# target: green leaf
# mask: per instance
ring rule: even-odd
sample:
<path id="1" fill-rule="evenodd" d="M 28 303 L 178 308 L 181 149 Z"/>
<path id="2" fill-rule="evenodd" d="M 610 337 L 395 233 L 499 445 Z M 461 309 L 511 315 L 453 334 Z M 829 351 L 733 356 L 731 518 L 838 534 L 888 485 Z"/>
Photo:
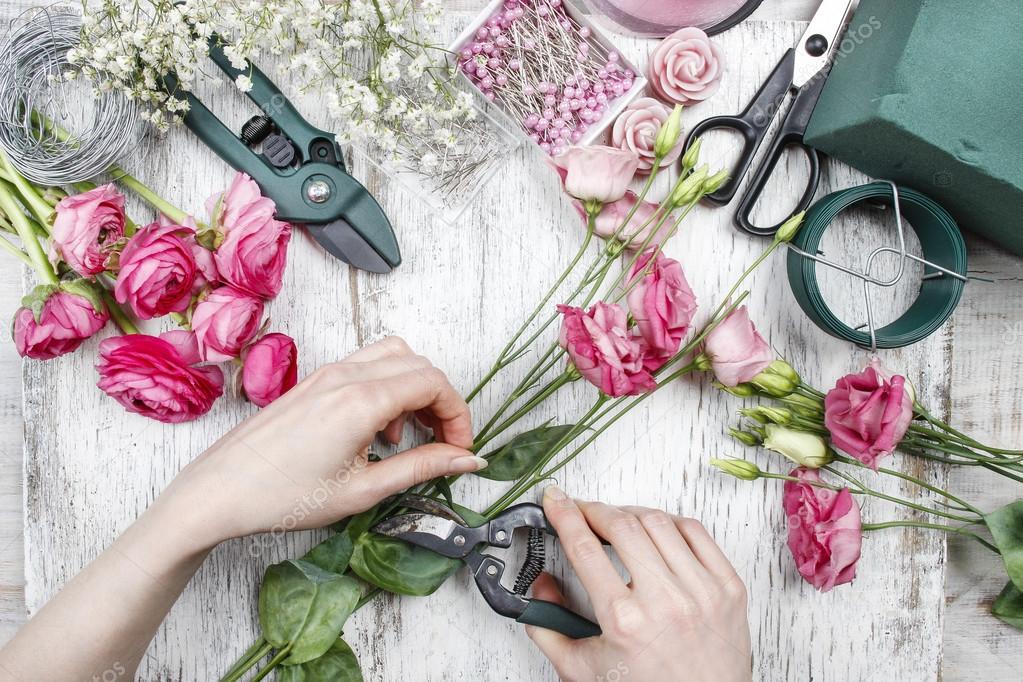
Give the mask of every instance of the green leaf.
<path id="1" fill-rule="evenodd" d="M 409 544 L 401 540 L 367 532 L 357 540 L 350 564 L 352 570 L 362 579 L 388 592 L 413 596 L 425 596 L 432 593 L 459 568 L 461 561 L 444 557 L 427 549 Z"/>
<path id="2" fill-rule="evenodd" d="M 302 557 L 302 560 L 313 564 L 325 571 L 332 573 L 342 574 L 346 571 L 354 549 L 354 544 L 347 529 L 333 535 L 314 547 Z"/>
<path id="3" fill-rule="evenodd" d="M 576 426 L 564 425 L 550 426 L 546 424 L 516 436 L 500 448 L 484 457 L 489 463 L 487 467 L 475 474 L 484 478 L 501 481 L 510 481 L 517 480 L 526 473 L 563 438 Z"/>
<path id="4" fill-rule="evenodd" d="M 1003 507 L 984 517 L 986 523 L 1003 558 L 1009 578 L 1019 590 L 1023 590 L 1023 500 L 1019 500 Z"/>
<path id="5" fill-rule="evenodd" d="M 92 305 L 97 314 L 101 314 L 106 310 L 106 306 L 102 298 L 102 294 L 97 288 L 95 284 L 88 280 L 81 278 L 75 279 L 63 282 L 60 287 L 65 292 L 81 297 L 89 301 Z"/>
<path id="6" fill-rule="evenodd" d="M 291 647 L 284 664 L 298 664 L 317 658 L 327 651 L 339 636 L 345 622 L 354 609 L 361 595 L 358 582 L 350 577 L 328 572 L 307 561 L 289 560 L 270 566 L 266 571 L 259 597 L 259 617 L 264 638 L 277 649 Z"/>
<path id="7" fill-rule="evenodd" d="M 998 596 L 991 609 L 992 614 L 1015 628 L 1023 630 L 1023 594 L 1010 580 Z"/>
<path id="8" fill-rule="evenodd" d="M 487 522 L 487 518 L 481 514 L 469 508 L 453 503 L 451 506 L 452 510 L 459 514 L 466 522 L 469 527 L 477 527 Z"/>
<path id="9" fill-rule="evenodd" d="M 444 498 L 449 507 L 454 507 L 453 497 L 451 487 L 446 477 L 440 477 L 435 480 L 436 486 Z"/>
<path id="10" fill-rule="evenodd" d="M 286 665 L 277 669 L 279 682 L 363 682 L 363 678 L 358 660 L 351 648 L 342 639 L 337 639 L 328 651 L 321 656 L 317 658 L 299 665 Z"/>

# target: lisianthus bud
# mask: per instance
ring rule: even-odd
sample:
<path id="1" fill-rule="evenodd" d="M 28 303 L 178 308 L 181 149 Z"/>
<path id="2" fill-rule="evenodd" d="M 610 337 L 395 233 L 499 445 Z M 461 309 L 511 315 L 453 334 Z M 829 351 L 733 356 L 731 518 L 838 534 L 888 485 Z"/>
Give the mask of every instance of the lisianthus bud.
<path id="1" fill-rule="evenodd" d="M 702 196 L 702 188 L 708 174 L 708 170 L 706 166 L 701 166 L 685 177 L 677 183 L 671 193 L 670 200 L 675 207 L 681 206 L 695 202 Z"/>
<path id="2" fill-rule="evenodd" d="M 665 121 L 661 125 L 656 136 L 654 144 L 654 153 L 658 159 L 664 158 L 672 152 L 678 142 L 681 132 L 681 115 L 683 108 L 681 104 L 676 104 L 674 109 Z"/>
<path id="3" fill-rule="evenodd" d="M 735 439 L 747 446 L 755 447 L 761 445 L 761 440 L 756 434 L 738 429 L 733 428 L 729 428 L 728 433 Z"/>
<path id="4" fill-rule="evenodd" d="M 728 170 L 719 170 L 717 173 L 707 178 L 703 184 L 702 191 L 704 195 L 712 194 L 720 189 L 730 178 L 730 174 Z"/>
<path id="5" fill-rule="evenodd" d="M 753 419 L 762 424 L 789 424 L 792 420 L 792 412 L 786 409 L 766 406 L 759 406 L 754 408 L 739 410 L 743 415 Z"/>
<path id="6" fill-rule="evenodd" d="M 762 392 L 772 397 L 779 398 L 783 398 L 791 395 L 795 390 L 798 385 L 785 377 L 767 372 L 765 371 L 753 378 L 750 383 Z"/>
<path id="7" fill-rule="evenodd" d="M 681 163 L 683 176 L 695 167 L 698 162 L 702 146 L 702 138 L 697 138 L 688 148 L 682 158 Z"/>
<path id="8" fill-rule="evenodd" d="M 813 469 L 817 469 L 831 462 L 833 457 L 823 438 L 815 434 L 784 427 L 776 424 L 768 424 L 765 429 L 764 447 L 782 455 L 798 465 Z"/>
<path id="9" fill-rule="evenodd" d="M 789 408 L 799 415 L 819 418 L 823 413 L 823 406 L 821 402 L 797 393 L 794 393 L 781 399 Z"/>
<path id="10" fill-rule="evenodd" d="M 801 211 L 790 218 L 781 226 L 775 235 L 775 241 L 782 243 L 790 242 L 798 232 L 802 225 L 806 211 Z"/>
<path id="11" fill-rule="evenodd" d="M 710 358 L 704 353 L 699 353 L 693 361 L 693 365 L 697 371 L 709 371 L 712 366 Z M 739 396 L 743 398 L 747 396 Z"/>
<path id="12" fill-rule="evenodd" d="M 780 359 L 773 361 L 764 371 L 768 373 L 774 374 L 785 378 L 791 381 L 797 385 L 801 383 L 801 376 L 785 361 Z"/>
<path id="13" fill-rule="evenodd" d="M 749 418 L 761 424 L 768 424 L 768 419 L 759 413 L 759 408 L 745 408 L 738 410 L 740 414 Z"/>
<path id="14" fill-rule="evenodd" d="M 709 463 L 724 472 L 742 480 L 751 481 L 758 479 L 761 475 L 761 471 L 755 463 L 740 459 L 712 459 Z"/>

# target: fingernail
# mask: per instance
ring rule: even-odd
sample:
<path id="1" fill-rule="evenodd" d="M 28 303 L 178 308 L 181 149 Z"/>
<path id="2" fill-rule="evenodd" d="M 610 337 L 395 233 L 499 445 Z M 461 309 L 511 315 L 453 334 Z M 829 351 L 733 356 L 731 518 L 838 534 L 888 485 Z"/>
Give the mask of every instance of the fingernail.
<path id="1" fill-rule="evenodd" d="M 487 460 L 481 457 L 475 456 L 468 456 L 455 459 L 451 461 L 451 473 L 466 473 L 478 471 L 486 468 L 489 464 Z"/>
<path id="2" fill-rule="evenodd" d="M 561 488 L 556 485 L 550 485 L 544 489 L 544 497 L 548 498 L 554 501 L 563 501 L 567 499 L 567 495 Z"/>

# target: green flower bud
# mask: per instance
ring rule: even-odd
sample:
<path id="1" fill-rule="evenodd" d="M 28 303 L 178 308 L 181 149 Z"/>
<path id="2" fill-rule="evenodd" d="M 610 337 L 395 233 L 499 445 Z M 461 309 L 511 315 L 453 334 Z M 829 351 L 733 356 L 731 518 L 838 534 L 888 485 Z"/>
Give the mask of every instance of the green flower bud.
<path id="1" fill-rule="evenodd" d="M 728 387 L 714 380 L 713 385 L 718 389 L 740 398 L 746 398 L 755 396 L 758 393 L 754 387 L 747 383 L 740 384 L 734 387 Z"/>
<path id="2" fill-rule="evenodd" d="M 698 162 L 702 146 L 702 138 L 697 138 L 688 148 L 682 157 L 681 163 L 683 176 L 695 167 Z"/>
<path id="3" fill-rule="evenodd" d="M 797 385 L 801 383 L 801 377 L 785 360 L 775 360 L 763 371 L 786 378 Z"/>
<path id="4" fill-rule="evenodd" d="M 738 410 L 740 414 L 761 424 L 765 424 L 770 423 L 768 419 L 760 413 L 760 407 L 755 408 L 746 408 Z"/>
<path id="5" fill-rule="evenodd" d="M 681 116 L 683 107 L 677 104 L 674 109 L 668 117 L 661 125 L 656 136 L 653 149 L 657 159 L 662 159 L 668 156 L 675 147 L 678 142 L 681 132 Z"/>
<path id="6" fill-rule="evenodd" d="M 709 371 L 712 367 L 710 358 L 705 353 L 699 353 L 693 361 L 694 367 L 699 371 Z"/>
<path id="7" fill-rule="evenodd" d="M 786 221 L 779 229 L 775 235 L 775 241 L 781 243 L 786 243 L 791 241 L 802 226 L 806 211 L 803 211 L 796 214 Z"/>
<path id="8" fill-rule="evenodd" d="M 698 200 L 702 195 L 702 190 L 703 184 L 707 177 L 708 171 L 706 166 L 701 166 L 679 181 L 675 186 L 670 195 L 670 200 L 674 207 L 678 207 L 692 203 Z"/>
<path id="9" fill-rule="evenodd" d="M 797 393 L 794 393 L 781 399 L 781 401 L 797 414 L 815 418 L 820 416 L 824 410 L 821 402 Z"/>
<path id="10" fill-rule="evenodd" d="M 774 424 L 770 424 L 765 427 L 764 447 L 780 454 L 798 465 L 816 469 L 829 463 L 833 460 L 833 456 L 822 437 L 815 434 Z"/>
<path id="11" fill-rule="evenodd" d="M 728 433 L 735 439 L 747 446 L 755 447 L 761 445 L 761 440 L 756 434 L 738 429 L 733 428 L 729 428 Z"/>
<path id="12" fill-rule="evenodd" d="M 774 398 L 783 398 L 793 393 L 797 387 L 796 383 L 785 377 L 764 371 L 752 379 L 750 383 L 762 392 Z"/>
<path id="13" fill-rule="evenodd" d="M 793 417 L 792 412 L 784 408 L 761 406 L 758 409 L 762 417 L 770 423 L 784 425 L 791 423 Z"/>
<path id="14" fill-rule="evenodd" d="M 704 195 L 712 194 L 720 189 L 730 179 L 730 174 L 728 170 L 721 170 L 705 180 L 702 190 Z"/>
<path id="15" fill-rule="evenodd" d="M 761 475 L 761 471 L 755 463 L 740 459 L 711 459 L 709 463 L 724 472 L 742 480 L 751 481 L 758 479 Z"/>

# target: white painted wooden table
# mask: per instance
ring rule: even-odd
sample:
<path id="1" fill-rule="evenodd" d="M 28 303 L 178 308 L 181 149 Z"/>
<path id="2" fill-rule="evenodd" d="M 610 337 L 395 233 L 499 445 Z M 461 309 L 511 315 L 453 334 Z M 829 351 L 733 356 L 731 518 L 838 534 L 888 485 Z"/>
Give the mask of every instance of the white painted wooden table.
<path id="1" fill-rule="evenodd" d="M 737 482 L 711 471 L 707 458 L 741 453 L 721 432 L 738 405 L 697 379 L 667 389 L 629 416 L 565 471 L 560 482 L 575 495 L 617 503 L 638 503 L 701 518 L 726 550 L 749 587 L 756 680 L 1019 680 L 1023 637 L 986 614 L 986 608 L 1005 580 L 995 558 L 967 543 L 926 532 L 896 531 L 867 538 L 857 581 L 823 596 L 800 581 L 784 546 L 784 521 L 778 486 Z M 299 342 L 303 374 L 385 334 L 398 333 L 448 371 L 457 386 L 467 389 L 582 238 L 578 219 L 537 155 L 522 149 L 455 227 L 433 220 L 415 199 L 357 161 L 353 170 L 378 195 L 398 230 L 406 262 L 388 278 L 349 271 L 301 235 L 293 241 L 283 294 L 269 309 L 275 327 Z M 223 432 L 253 410 L 239 401 L 222 400 L 207 417 L 189 425 L 166 426 L 127 414 L 93 387 L 94 341 L 69 358 L 23 365 L 23 404 L 16 357 L 9 343 L 0 345 L 0 611 L 3 639 L 149 505 L 178 470 Z M 1020 261 L 970 238 L 971 268 L 996 282 L 970 285 L 955 318 L 935 336 L 911 349 L 884 353 L 886 364 L 908 371 L 928 403 L 951 411 L 959 424 L 987 440 L 1013 446 L 1023 442 L 1019 409 L 1023 329 Z M 463 572 L 427 599 L 379 598 L 345 627 L 369 680 L 553 680 L 553 672 L 515 624 L 491 614 Z M 296 533 L 282 542 L 247 538 L 218 547 L 179 601 L 144 659 L 139 680 L 203 680 L 216 678 L 256 636 L 255 595 L 265 566 L 303 551 L 320 536 Z M 689 126 L 708 115 L 740 110 L 799 32 L 815 4 L 812 0 L 768 1 L 750 21 L 718 38 L 729 60 L 721 94 L 686 113 Z M 862 363 L 866 355 L 819 332 L 795 309 L 779 257 L 756 274 L 749 303 L 754 318 L 774 346 L 819 387 Z M 698 209 L 667 250 L 683 264 L 705 312 L 763 245 L 733 231 L 728 210 Z M 205 197 L 227 183 L 229 169 L 184 131 L 176 131 L 137 167 L 139 175 L 177 204 L 199 210 Z M 991 509 L 1019 492 L 990 478 L 954 472 L 949 485 Z M 455 491 L 463 502 L 483 507 L 502 487 L 478 479 Z M 571 419 L 590 396 L 581 386 L 553 400 L 549 414 Z M 20 284 L 16 267 L 2 268 L 2 315 L 14 312 Z M 858 184 L 863 177 L 832 161 L 824 174 L 825 190 Z M 834 281 L 834 304 L 858 311 L 853 288 Z M 233 95 L 217 110 L 237 125 L 247 116 Z M 621 39 L 621 49 L 641 64 L 652 44 Z M 803 185 L 799 167 L 792 166 L 792 179 L 773 188 L 792 197 Z M 864 515 L 873 521 L 893 518 L 893 510 L 868 504 Z M 482 419 L 500 396 L 492 390 L 474 407 Z M 298 107 L 325 125 L 314 100 Z M 9 1 L 0 11 L 5 22 L 15 12 Z M 926 476 L 942 481 L 946 473 L 929 467 Z M 452 12 L 452 30 L 468 17 Z M 478 0 L 462 0 L 459 7 L 478 8 Z M 715 138 L 709 158 L 724 149 Z M 581 598 L 567 574 L 571 597 Z M 566 568 L 556 554 L 556 573 Z"/>

